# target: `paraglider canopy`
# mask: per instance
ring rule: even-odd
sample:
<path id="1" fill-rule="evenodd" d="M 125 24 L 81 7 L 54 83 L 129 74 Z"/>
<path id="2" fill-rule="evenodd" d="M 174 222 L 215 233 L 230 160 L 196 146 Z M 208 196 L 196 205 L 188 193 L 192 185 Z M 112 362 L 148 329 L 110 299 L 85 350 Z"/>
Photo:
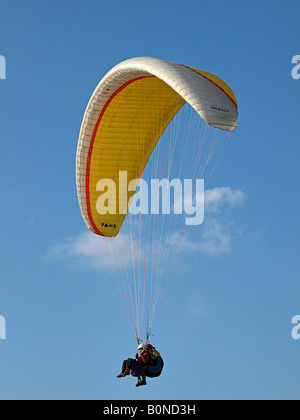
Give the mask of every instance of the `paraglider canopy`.
<path id="1" fill-rule="evenodd" d="M 88 228 L 97 235 L 113 237 L 118 234 L 128 210 L 128 201 L 127 191 L 131 190 L 133 196 L 138 184 L 130 185 L 131 181 L 140 179 L 151 153 L 168 125 L 179 110 L 187 101 L 203 119 L 212 126 L 224 130 L 233 131 L 236 127 L 238 113 L 235 95 L 226 83 L 215 75 L 179 64 L 155 58 L 141 57 L 127 60 L 114 67 L 99 83 L 88 104 L 81 127 L 77 152 L 77 191 L 82 214 Z M 116 189 L 115 202 L 111 203 L 109 210 L 105 205 L 105 196 L 99 201 L 99 192 L 102 188 L 101 180 L 109 178 Z M 122 189 L 120 183 L 120 170 L 127 173 L 126 188 Z"/>

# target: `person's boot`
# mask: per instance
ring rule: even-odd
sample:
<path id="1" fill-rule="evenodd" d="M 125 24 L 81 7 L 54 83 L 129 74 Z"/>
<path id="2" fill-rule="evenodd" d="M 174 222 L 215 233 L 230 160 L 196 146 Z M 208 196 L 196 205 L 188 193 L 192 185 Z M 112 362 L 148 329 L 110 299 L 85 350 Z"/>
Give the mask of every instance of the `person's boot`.
<path id="1" fill-rule="evenodd" d="M 127 376 L 128 374 L 129 376 L 129 372 L 127 371 L 123 372 L 120 373 L 120 374 L 115 377 L 120 378 Z"/>
<path id="2" fill-rule="evenodd" d="M 147 385 L 146 379 L 141 379 L 143 380 L 139 379 L 138 384 L 137 382 L 136 387 L 143 386 L 143 385 Z"/>

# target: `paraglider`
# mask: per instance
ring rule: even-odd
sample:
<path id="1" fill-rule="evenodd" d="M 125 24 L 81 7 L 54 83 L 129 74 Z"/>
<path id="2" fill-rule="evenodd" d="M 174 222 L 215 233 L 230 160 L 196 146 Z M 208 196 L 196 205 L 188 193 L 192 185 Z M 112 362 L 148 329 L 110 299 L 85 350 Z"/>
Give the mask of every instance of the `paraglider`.
<path id="1" fill-rule="evenodd" d="M 138 347 L 140 354 L 136 354 L 135 359 L 130 358 L 123 361 L 121 373 L 116 378 L 122 378 L 132 374 L 133 377 L 137 377 L 138 381 L 136 385 L 137 387 L 147 385 L 146 377 L 152 378 L 160 376 L 162 372 L 164 365 L 163 359 L 160 354 L 152 345 L 148 344 L 140 344 Z"/>
<path id="2" fill-rule="evenodd" d="M 136 193 L 142 190 L 142 175 L 162 179 L 161 170 L 170 176 L 173 162 L 180 162 L 174 171 L 185 173 L 192 179 L 206 171 L 214 155 L 225 147 L 229 138 L 228 134 L 236 129 L 238 114 L 238 105 L 234 93 L 224 81 L 215 75 L 180 64 L 149 57 L 140 57 L 127 60 L 119 64 L 107 73 L 96 88 L 87 106 L 81 126 L 77 150 L 76 167 L 77 193 L 82 216 L 89 230 L 99 236 L 123 300 L 125 308 L 138 344 L 142 343 L 142 334 L 145 330 L 147 344 L 155 322 L 159 317 L 160 311 L 173 270 L 183 234 L 183 223 L 171 215 L 168 220 L 164 216 L 138 213 L 135 218 L 128 211 Z M 191 140 L 190 119 L 181 139 L 177 141 L 178 130 L 172 131 L 169 142 L 160 140 L 168 131 L 169 124 L 186 103 L 202 123 L 195 141 Z M 140 381 L 143 385 L 146 377 L 159 377 L 163 368 L 163 361 L 160 355 L 153 359 L 149 355 L 151 351 L 149 346 L 145 351 L 149 358 L 141 372 L 141 359 L 129 359 L 124 362 L 120 378 L 132 371 L 139 371 Z"/>

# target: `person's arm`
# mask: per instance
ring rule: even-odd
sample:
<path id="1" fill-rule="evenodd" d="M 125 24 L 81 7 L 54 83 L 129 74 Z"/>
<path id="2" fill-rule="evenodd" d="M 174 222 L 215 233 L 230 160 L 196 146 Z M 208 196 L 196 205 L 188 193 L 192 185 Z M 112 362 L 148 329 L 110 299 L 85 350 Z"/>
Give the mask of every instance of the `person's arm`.
<path id="1" fill-rule="evenodd" d="M 149 363 L 150 357 L 148 353 L 149 352 L 145 352 L 143 353 L 142 353 L 141 357 L 143 361 L 146 365 Z"/>

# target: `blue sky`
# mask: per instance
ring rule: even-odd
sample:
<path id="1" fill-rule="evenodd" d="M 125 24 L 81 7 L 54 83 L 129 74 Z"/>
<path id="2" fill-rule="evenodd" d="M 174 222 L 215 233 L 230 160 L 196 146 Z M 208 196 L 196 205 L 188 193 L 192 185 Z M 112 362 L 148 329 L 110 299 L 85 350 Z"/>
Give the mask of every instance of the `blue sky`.
<path id="1" fill-rule="evenodd" d="M 236 1 L 210 3 L 195 1 L 120 1 L 54 2 L 14 1 L 1 3 L 0 30 L 0 54 L 6 58 L 7 78 L 0 81 L 0 129 L 2 157 L 0 182 L 2 195 L 0 211 L 1 241 L 0 314 L 7 319 L 7 340 L 0 340 L 0 399 L 299 399 L 300 342 L 291 339 L 292 317 L 300 313 L 299 292 L 299 117 L 300 81 L 291 77 L 292 57 L 300 53 L 299 2 L 291 0 L 287 3 L 262 0 L 249 3 Z M 210 182 L 209 189 L 223 188 L 243 192 L 243 199 L 233 207 L 223 200 L 215 217 L 229 240 L 223 253 L 192 253 L 191 265 L 183 257 L 178 262 L 153 342 L 164 355 L 166 365 L 163 377 L 136 391 L 133 379 L 115 380 L 123 359 L 136 353 L 135 342 L 111 273 L 97 270 L 90 260 L 76 260 L 65 244 L 75 242 L 86 230 L 77 201 L 75 178 L 76 147 L 82 117 L 90 95 L 105 73 L 122 60 L 138 56 L 151 56 L 181 63 L 217 74 L 229 83 L 236 94 L 240 111 L 238 126 Z M 63 250 L 58 259 L 53 252 L 58 245 Z"/>

